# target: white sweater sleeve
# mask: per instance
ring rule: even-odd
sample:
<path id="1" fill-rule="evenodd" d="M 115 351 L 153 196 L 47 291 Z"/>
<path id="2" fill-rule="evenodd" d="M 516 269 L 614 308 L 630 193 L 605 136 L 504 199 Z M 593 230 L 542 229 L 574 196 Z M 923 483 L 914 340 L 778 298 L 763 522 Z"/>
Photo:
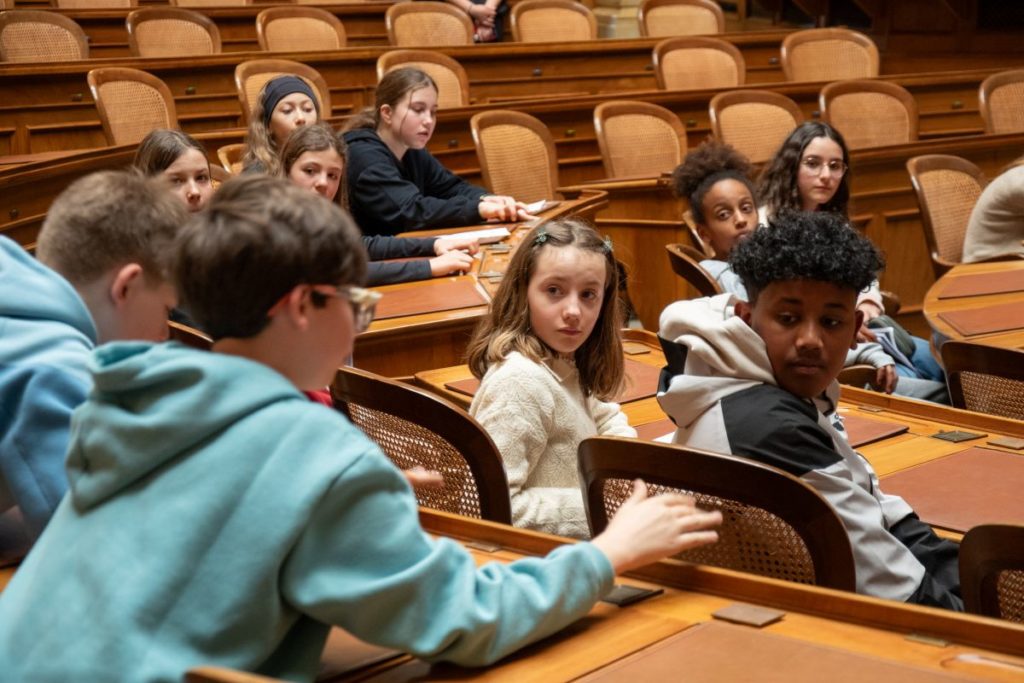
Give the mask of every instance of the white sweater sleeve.
<path id="1" fill-rule="evenodd" d="M 589 399 L 590 405 L 590 411 L 595 423 L 599 435 L 606 436 L 612 436 L 637 437 L 637 431 L 629 425 L 627 416 L 623 413 L 619 404 L 601 401 L 592 397 Z"/>

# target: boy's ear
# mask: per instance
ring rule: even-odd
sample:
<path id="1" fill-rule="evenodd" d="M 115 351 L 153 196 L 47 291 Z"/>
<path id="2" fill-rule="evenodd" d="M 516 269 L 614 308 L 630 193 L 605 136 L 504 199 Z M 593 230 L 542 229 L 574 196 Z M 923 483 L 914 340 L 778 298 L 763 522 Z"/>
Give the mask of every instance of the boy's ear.
<path id="1" fill-rule="evenodd" d="M 853 338 L 850 347 L 852 350 L 858 345 L 857 336 L 864 322 L 864 312 L 858 309 L 855 311 L 855 324 L 853 334 Z"/>
<path id="2" fill-rule="evenodd" d="M 297 285 L 280 299 L 267 313 L 268 317 L 274 318 L 279 317 L 286 321 L 293 327 L 304 330 L 308 328 L 309 324 L 308 312 L 311 306 L 310 297 L 310 288 L 306 285 Z"/>
<path id="3" fill-rule="evenodd" d="M 123 307 L 136 287 L 141 286 L 144 275 L 143 267 L 137 263 L 128 263 L 118 268 L 115 272 L 110 284 L 109 293 L 110 299 L 116 309 Z"/>
<path id="4" fill-rule="evenodd" d="M 750 325 L 752 316 L 752 306 L 747 301 L 737 300 L 734 309 L 734 313 L 742 319 L 746 324 Z"/>

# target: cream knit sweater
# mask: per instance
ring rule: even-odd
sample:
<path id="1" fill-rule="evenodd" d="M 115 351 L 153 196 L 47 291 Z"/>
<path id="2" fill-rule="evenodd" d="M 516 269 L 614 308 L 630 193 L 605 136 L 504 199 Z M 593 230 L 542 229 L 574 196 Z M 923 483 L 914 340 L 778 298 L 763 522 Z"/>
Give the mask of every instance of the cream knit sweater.
<path id="1" fill-rule="evenodd" d="M 583 396 L 575 366 L 559 359 L 536 363 L 513 351 L 504 361 L 489 368 L 470 406 L 470 412 L 489 433 L 502 455 L 510 489 L 513 525 L 575 538 L 589 538 L 577 465 L 577 447 L 584 438 L 597 435 L 637 436 L 618 405 Z"/>

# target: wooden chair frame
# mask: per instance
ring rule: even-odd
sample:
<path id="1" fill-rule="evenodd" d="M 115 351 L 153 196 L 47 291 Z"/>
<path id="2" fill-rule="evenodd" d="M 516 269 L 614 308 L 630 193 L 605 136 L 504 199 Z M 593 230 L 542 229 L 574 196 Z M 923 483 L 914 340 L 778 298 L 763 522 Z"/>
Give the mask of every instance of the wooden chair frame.
<path id="1" fill-rule="evenodd" d="M 664 73 L 664 66 L 666 55 L 677 50 L 696 49 L 713 49 L 725 53 L 731 57 L 737 66 L 737 87 L 746 84 L 746 71 L 745 60 L 740 50 L 733 44 L 727 41 L 711 37 L 674 37 L 660 41 L 653 49 L 653 64 L 659 89 L 665 90 L 669 89 Z"/>
<path id="2" fill-rule="evenodd" d="M 459 105 L 444 105 L 441 98 L 447 98 L 445 93 L 439 93 L 439 106 L 442 110 L 454 106 L 468 106 L 471 101 L 468 75 L 460 63 L 451 57 L 442 53 L 429 50 L 401 49 L 393 49 L 387 51 L 378 58 L 376 65 L 376 70 L 378 82 L 391 70 L 408 64 L 423 63 L 435 64 L 452 72 L 459 81 Z"/>
<path id="3" fill-rule="evenodd" d="M 966 372 L 988 375 L 1018 382 L 1024 383 L 1024 351 L 962 341 L 950 340 L 941 345 L 941 354 L 952 405 L 957 408 L 973 410 L 968 408 L 961 375 Z M 1023 419 L 1018 415 L 1001 415 L 1015 419 Z"/>
<path id="4" fill-rule="evenodd" d="M 685 447 L 618 437 L 594 437 L 583 440 L 579 448 L 579 468 L 584 487 L 584 502 L 592 534 L 601 533 L 609 524 L 603 494 L 604 482 L 609 479 L 641 479 L 645 482 L 727 499 L 768 511 L 792 527 L 803 540 L 813 563 L 816 585 L 851 591 L 855 590 L 855 567 L 848 535 L 841 521 L 827 501 L 815 490 L 795 477 L 778 469 L 740 457 L 717 454 Z"/>
<path id="5" fill-rule="evenodd" d="M 267 8 L 259 12 L 256 17 L 256 26 L 257 40 L 261 50 L 268 52 L 274 52 L 269 45 L 269 39 L 267 35 L 267 26 L 275 20 L 293 18 L 305 18 L 319 21 L 329 26 L 334 30 L 339 42 L 339 48 L 347 47 L 347 34 L 344 26 L 337 16 L 323 9 L 316 7 L 289 5 L 282 5 Z M 321 49 L 317 47 L 311 47 L 305 49 L 314 50 Z"/>
<path id="6" fill-rule="evenodd" d="M 161 128 L 177 129 L 178 125 L 175 102 L 171 91 L 163 81 L 147 72 L 135 69 L 118 67 L 107 67 L 90 70 L 87 75 L 87 81 L 97 109 L 107 143 L 112 146 L 120 144 L 131 144 L 138 141 L 118 141 L 116 132 L 113 127 L 108 107 L 101 96 L 101 86 L 107 83 L 121 81 L 132 81 L 141 83 L 157 91 L 162 98 L 166 112 L 167 120 Z"/>
<path id="7" fill-rule="evenodd" d="M 1001 612 L 997 582 L 999 573 L 1009 570 L 1024 573 L 1024 526 L 1005 524 L 985 524 L 970 529 L 964 536 L 960 546 L 959 563 L 962 594 L 967 612 L 998 618 L 1007 618 Z"/>
<path id="8" fill-rule="evenodd" d="M 712 132 L 715 138 L 724 142 L 722 127 L 722 112 L 732 106 L 741 104 L 756 103 L 771 105 L 781 108 L 792 116 L 794 120 L 794 128 L 804 121 L 804 116 L 798 105 L 791 99 L 782 94 L 766 90 L 749 90 L 745 89 L 720 93 L 712 98 L 709 104 L 709 113 Z M 765 160 L 751 159 L 752 163 L 759 163 Z"/>
<path id="9" fill-rule="evenodd" d="M 82 0 L 78 1 L 74 0 L 51 0 L 51 7 L 62 10 L 102 9 L 102 10 L 117 9 L 125 9 L 138 7 L 138 0 Z"/>
<path id="10" fill-rule="evenodd" d="M 907 160 L 906 167 L 919 204 L 921 220 L 936 279 L 940 277 L 959 262 L 944 258 L 939 252 L 938 242 L 931 214 L 928 208 L 928 202 L 925 189 L 919 180 L 920 176 L 931 171 L 946 170 L 961 172 L 973 178 L 983 190 L 986 184 L 985 176 L 975 164 L 960 157 L 934 154 L 914 157 Z M 966 224 L 962 229 L 966 232 Z"/>
<path id="11" fill-rule="evenodd" d="M 898 84 L 879 80 L 856 79 L 833 82 L 827 85 L 822 89 L 819 95 L 819 104 L 822 120 L 829 124 L 834 125 L 830 117 L 830 106 L 835 99 L 844 95 L 862 93 L 876 93 L 891 97 L 899 101 L 906 111 L 908 119 L 908 130 L 909 136 L 907 142 L 917 141 L 919 136 L 919 113 L 917 104 L 913 96 L 904 88 Z M 844 131 L 848 130 L 841 126 L 835 126 Z"/>
<path id="12" fill-rule="evenodd" d="M 44 23 L 57 26 L 69 32 L 77 44 L 81 60 L 89 59 L 89 52 L 88 39 L 83 29 L 73 20 L 59 13 L 37 10 L 19 9 L 0 13 L 0 35 L 7 27 L 23 23 Z M 0 61 L 7 62 L 12 61 L 9 56 L 3 49 L 2 43 L 0 43 Z M 32 60 L 35 61 L 67 61 L 51 59 L 47 60 Z"/>
<path id="13" fill-rule="evenodd" d="M 676 135 L 680 153 L 680 162 L 685 155 L 687 150 L 687 136 L 686 129 L 675 114 L 662 106 L 647 102 L 626 100 L 610 100 L 595 107 L 593 117 L 595 131 L 606 175 L 608 178 L 623 177 L 624 174 L 617 173 L 613 162 L 606 122 L 615 116 L 636 114 L 648 116 L 662 120 L 670 126 Z"/>
<path id="14" fill-rule="evenodd" d="M 802 30 L 789 34 L 783 41 L 781 47 L 781 63 L 786 80 L 790 81 L 805 80 L 820 80 L 818 79 L 802 79 L 798 78 L 792 63 L 793 53 L 798 46 L 812 42 L 831 40 L 842 40 L 849 41 L 866 49 L 868 54 L 870 72 L 862 77 L 878 77 L 880 68 L 880 59 L 877 45 L 867 36 L 859 32 L 840 28 L 815 28 Z"/>
<path id="15" fill-rule="evenodd" d="M 672 270 L 703 296 L 712 296 L 723 293 L 722 286 L 699 263 L 708 257 L 694 247 L 678 243 L 671 243 L 665 245 Z"/>
<path id="16" fill-rule="evenodd" d="M 250 103 L 246 87 L 248 79 L 257 75 L 269 73 L 281 75 L 293 75 L 302 78 L 311 85 L 319 100 L 320 119 L 328 119 L 332 113 L 329 87 L 320 73 L 311 67 L 295 61 L 280 59 L 258 59 L 240 62 L 235 69 L 234 78 L 241 108 L 243 125 L 248 125 L 251 114 L 257 103 L 256 99 Z M 262 88 L 256 94 L 257 99 Z"/>
<path id="17" fill-rule="evenodd" d="M 331 388 L 332 395 L 339 408 L 344 409 L 350 403 L 372 410 L 388 414 L 417 425 L 436 434 L 450 444 L 462 455 L 472 474 L 478 494 L 482 519 L 511 525 L 511 507 L 509 486 L 499 451 L 483 427 L 458 406 L 430 392 L 355 368 L 346 367 L 338 370 Z"/>
<path id="18" fill-rule="evenodd" d="M 242 159 L 245 147 L 244 143 L 233 143 L 235 144 L 221 145 L 216 152 L 218 160 L 225 171 L 229 174 L 234 175 L 240 172 L 242 164 Z M 237 164 L 238 170 L 234 169 Z"/>
<path id="19" fill-rule="evenodd" d="M 561 9 L 584 16 L 589 24 L 590 40 L 596 40 L 598 36 L 597 20 L 593 13 L 587 6 L 576 0 L 521 0 L 512 6 L 510 14 L 510 24 L 514 42 L 540 42 L 527 40 L 522 35 L 522 16 L 532 10 L 541 9 Z"/>
<path id="20" fill-rule="evenodd" d="M 221 53 L 222 45 L 220 33 L 216 23 L 204 14 L 189 9 L 174 7 L 155 7 L 151 6 L 135 10 L 129 13 L 126 19 L 129 47 L 131 54 L 136 57 L 143 57 L 143 50 L 139 44 L 137 32 L 140 24 L 153 20 L 169 19 L 190 22 L 198 25 L 205 30 L 210 37 L 214 54 Z"/>
<path id="21" fill-rule="evenodd" d="M 650 12 L 660 7 L 668 6 L 685 5 L 705 9 L 714 16 L 717 23 L 717 33 L 725 33 L 725 17 L 720 5 L 713 0 L 643 0 L 639 8 L 637 18 L 641 37 L 648 37 L 652 35 L 647 25 Z M 681 36 L 690 34 L 676 34 Z M 703 34 L 691 34 L 695 35 L 705 35 Z"/>
<path id="22" fill-rule="evenodd" d="M 1024 82 L 1024 68 L 996 73 L 983 80 L 979 87 L 979 108 L 984 124 L 985 134 L 991 134 L 1015 132 L 1019 130 L 1003 129 L 996 126 L 992 109 L 992 98 L 995 91 L 1006 85 Z"/>
<path id="23" fill-rule="evenodd" d="M 249 6 L 253 4 L 253 0 L 168 0 L 171 7 L 193 8 L 224 7 L 230 7 Z"/>
<path id="24" fill-rule="evenodd" d="M 549 195 L 543 199 L 552 199 L 558 196 L 556 190 L 559 185 L 558 165 L 555 145 L 549 129 L 546 125 L 531 115 L 515 111 L 503 110 L 491 110 L 478 113 L 471 118 L 470 127 L 478 158 L 480 162 L 484 184 L 492 193 L 505 194 L 503 188 L 495 188 L 485 145 L 482 141 L 482 134 L 485 129 L 498 125 L 513 125 L 525 127 L 537 135 L 546 147 L 548 159 L 548 169 L 552 184 L 548 191 Z"/>
<path id="25" fill-rule="evenodd" d="M 397 24 L 400 18 L 408 14 L 421 13 L 439 13 L 448 15 L 455 18 L 465 29 L 467 38 L 465 44 L 470 45 L 474 43 L 474 31 L 473 22 L 466 13 L 452 5 L 445 2 L 421 1 L 414 2 L 403 2 L 397 3 L 388 8 L 385 15 L 385 24 L 390 45 L 398 47 L 431 47 L 427 45 L 413 45 L 402 42 L 397 34 Z"/>

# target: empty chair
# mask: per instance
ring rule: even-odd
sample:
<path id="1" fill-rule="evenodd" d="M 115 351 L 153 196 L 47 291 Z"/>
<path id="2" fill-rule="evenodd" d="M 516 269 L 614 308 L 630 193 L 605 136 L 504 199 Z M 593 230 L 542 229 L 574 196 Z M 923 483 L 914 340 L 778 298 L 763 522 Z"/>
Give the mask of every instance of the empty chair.
<path id="1" fill-rule="evenodd" d="M 279 76 L 286 75 L 298 76 L 307 82 L 317 96 L 321 118 L 328 118 L 331 114 L 331 105 L 329 89 L 323 77 L 314 69 L 304 64 L 288 60 L 270 59 L 244 61 L 235 68 L 235 83 L 241 105 L 243 124 L 248 125 L 249 118 L 259 99 L 260 93 L 267 82 Z"/>
<path id="2" fill-rule="evenodd" d="M 473 138 L 480 163 L 485 186 L 497 195 L 507 195 L 526 202 L 555 198 L 558 185 L 557 158 L 554 143 L 549 130 L 541 121 L 525 113 L 503 110 L 480 112 L 472 117 L 470 123 Z"/>
<path id="3" fill-rule="evenodd" d="M 652 494 L 678 490 L 693 495 L 699 508 L 722 511 L 723 519 L 717 543 L 681 553 L 679 559 L 787 580 L 853 591 L 855 587 L 854 561 L 846 529 L 828 502 L 809 486 L 790 474 L 766 465 L 730 455 L 721 455 L 679 446 L 614 437 L 595 437 L 584 440 L 579 446 L 579 465 L 584 488 L 584 500 L 591 531 L 595 536 L 606 528 L 608 521 L 632 492 L 633 479 L 642 478 Z"/>
<path id="4" fill-rule="evenodd" d="M 513 6 L 511 12 L 511 27 L 514 40 L 520 42 L 558 42 L 596 40 L 597 36 L 597 21 L 590 9 L 575 0 L 523 0 Z"/>
<path id="5" fill-rule="evenodd" d="M 924 234 L 930 253 L 936 279 L 962 260 L 964 238 L 970 215 L 986 183 L 983 173 L 976 165 L 962 158 L 948 155 L 924 155 L 909 159 L 906 165 L 919 204 Z"/>
<path id="6" fill-rule="evenodd" d="M 656 176 L 670 171 L 680 164 L 686 153 L 687 143 L 686 131 L 675 114 L 660 106 L 646 102 L 617 100 L 603 103 L 594 109 L 594 125 L 606 175 L 611 178 L 634 176 Z"/>
<path id="7" fill-rule="evenodd" d="M 959 561 L 961 586 L 965 607 L 968 612 L 1024 623 L 1024 526 L 1005 524 L 984 524 L 970 529 L 963 537 L 960 548 Z"/>
<path id="8" fill-rule="evenodd" d="M 994 74 L 983 81 L 979 88 L 979 107 L 987 134 L 1024 132 L 1024 70 L 1012 70 Z"/>
<path id="9" fill-rule="evenodd" d="M 32 10 L 13 10 L 0 13 L 0 61 L 11 62 L 53 62 L 89 59 L 87 36 L 75 21 L 57 13 Z"/>
<path id="10" fill-rule="evenodd" d="M 197 56 L 221 53 L 222 46 L 219 30 L 215 23 L 203 14 L 185 9 L 170 7 L 146 7 L 129 13 L 126 20 L 130 50 L 133 56 L 144 57 L 164 57 Z"/>
<path id="11" fill-rule="evenodd" d="M 725 21 L 724 14 L 718 3 L 711 0 L 644 0 L 639 7 L 638 18 L 640 35 L 646 37 L 662 37 L 718 34 L 725 32 Z"/>
<path id="12" fill-rule="evenodd" d="M 873 78 L 879 75 L 879 53 L 876 45 L 865 35 L 852 30 L 835 28 L 806 29 L 789 35 L 782 41 L 781 60 L 785 77 L 791 81 L 833 81 L 847 79 Z"/>
<path id="13" fill-rule="evenodd" d="M 178 7 L 224 7 L 247 6 L 252 4 L 252 0 L 170 0 L 170 5 Z"/>
<path id="14" fill-rule="evenodd" d="M 474 32 L 473 23 L 465 12 L 448 3 L 427 1 L 397 3 L 389 7 L 385 16 L 385 22 L 390 44 L 398 47 L 472 45 Z"/>
<path id="15" fill-rule="evenodd" d="M 653 60 L 659 88 L 668 90 L 728 88 L 745 84 L 745 61 L 739 49 L 731 43 L 716 38 L 682 37 L 663 40 L 656 45 L 653 51 Z"/>
<path id="16" fill-rule="evenodd" d="M 803 122 L 802 112 L 793 100 L 772 91 L 754 90 L 739 90 L 716 95 L 709 104 L 712 132 L 717 139 L 731 145 L 755 164 L 768 161 L 775 153 L 781 144 L 797 125 Z"/>
<path id="17" fill-rule="evenodd" d="M 235 143 L 233 144 L 223 145 L 217 149 L 217 156 L 223 168 L 229 173 L 233 175 L 237 175 L 241 172 L 243 165 L 244 143 Z"/>
<path id="18" fill-rule="evenodd" d="M 417 489 L 415 493 L 422 506 L 507 524 L 511 524 L 511 509 L 508 485 L 499 452 L 483 428 L 467 413 L 453 404 L 429 392 L 357 369 L 345 367 L 339 370 L 331 387 L 331 393 L 336 403 L 369 438 L 378 444 L 388 457 L 402 470 L 419 466 L 439 472 L 444 476 L 444 487 L 440 489 Z"/>
<path id="19" fill-rule="evenodd" d="M 470 105 L 469 80 L 464 68 L 454 59 L 444 54 L 427 50 L 400 50 L 388 50 L 377 59 L 377 77 L 378 81 L 388 72 L 396 68 L 408 66 L 417 68 L 426 73 L 434 80 L 438 87 L 438 107 L 443 110 L 455 107 L 462 107 Z"/>
<path id="20" fill-rule="evenodd" d="M 257 38 L 261 49 L 270 52 L 324 51 L 344 48 L 347 43 L 346 32 L 341 22 L 336 16 L 325 10 L 313 7 L 301 7 L 279 6 L 262 10 L 256 17 Z"/>
<path id="21" fill-rule="evenodd" d="M 723 293 L 723 289 L 713 276 L 700 265 L 701 261 L 708 257 L 692 246 L 675 243 L 665 244 L 672 270 L 702 296 L 712 296 Z"/>
<path id="22" fill-rule="evenodd" d="M 841 131 L 849 149 L 855 149 L 907 143 L 918 140 L 918 108 L 912 95 L 904 88 L 894 83 L 875 80 L 847 80 L 831 83 L 821 90 L 819 101 L 823 119 L 835 128 Z"/>
<path id="23" fill-rule="evenodd" d="M 123 8 L 138 7 L 138 0 L 55 0 L 54 6 L 59 9 L 90 9 Z"/>
<path id="24" fill-rule="evenodd" d="M 940 347 L 951 399 L 953 406 L 976 412 L 1024 420 L 1024 351 L 958 341 L 947 341 Z"/>
<path id="25" fill-rule="evenodd" d="M 174 100 L 168 87 L 158 78 L 146 72 L 130 68 L 110 67 L 90 70 L 86 77 L 109 145 L 137 144 L 151 131 L 158 128 L 177 129 L 178 125 Z"/>

